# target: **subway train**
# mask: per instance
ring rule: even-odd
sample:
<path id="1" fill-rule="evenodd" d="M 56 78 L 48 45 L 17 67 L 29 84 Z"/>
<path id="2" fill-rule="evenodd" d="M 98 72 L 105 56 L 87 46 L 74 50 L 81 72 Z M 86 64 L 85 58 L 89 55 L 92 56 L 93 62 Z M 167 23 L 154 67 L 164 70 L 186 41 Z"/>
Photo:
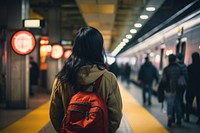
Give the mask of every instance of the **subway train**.
<path id="1" fill-rule="evenodd" d="M 131 66 L 132 69 L 131 78 L 133 81 L 137 81 L 137 78 L 138 72 L 141 66 L 144 62 L 144 58 L 148 55 L 150 60 L 156 67 L 159 71 L 159 75 L 161 75 L 164 68 L 164 67 L 168 65 L 168 55 L 171 54 L 182 53 L 184 56 L 184 61 L 186 65 L 189 65 L 192 61 L 191 56 L 193 52 L 197 52 L 200 53 L 200 10 L 198 10 L 185 17 L 185 18 L 167 27 L 153 35 L 142 41 L 130 48 L 126 51 L 118 55 L 117 59 L 116 60 L 118 65 L 124 64 L 128 62 Z M 156 92 L 157 87 L 154 87 L 154 91 Z"/>

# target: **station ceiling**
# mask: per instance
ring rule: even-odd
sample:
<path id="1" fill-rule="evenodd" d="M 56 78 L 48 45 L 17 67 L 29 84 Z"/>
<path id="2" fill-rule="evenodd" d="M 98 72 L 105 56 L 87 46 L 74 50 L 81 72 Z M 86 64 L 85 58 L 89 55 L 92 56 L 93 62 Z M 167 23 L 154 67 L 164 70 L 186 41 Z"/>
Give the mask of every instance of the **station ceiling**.
<path id="1" fill-rule="evenodd" d="M 123 49 L 122 51 L 127 49 L 143 39 L 154 32 L 151 30 L 160 25 L 160 29 L 179 19 L 185 15 L 199 7 L 199 0 L 30 0 L 30 7 L 32 12 L 45 19 L 48 19 L 46 14 L 49 8 L 54 7 L 59 7 L 61 14 L 61 35 L 67 34 L 64 31 L 71 29 L 73 36 L 77 32 L 80 27 L 87 26 L 91 26 L 96 28 L 100 30 L 103 35 L 104 41 L 104 47 L 108 52 L 112 52 L 116 47 L 126 36 L 128 34 L 132 35 L 132 37 Z M 183 12 L 185 13 L 177 16 L 175 14 L 182 9 L 192 3 L 194 4 L 190 6 L 190 11 L 188 9 Z M 155 11 L 147 11 L 145 7 L 150 7 L 148 6 L 155 7 Z M 143 20 L 139 17 L 142 15 L 148 15 L 149 19 Z M 137 28 L 133 25 L 138 22 L 142 24 L 143 27 Z M 137 29 L 137 33 L 129 33 L 132 28 Z M 168 20 L 171 16 L 175 16 L 173 20 L 171 20 L 167 23 L 163 23 Z M 65 39 L 64 36 L 60 38 Z"/>

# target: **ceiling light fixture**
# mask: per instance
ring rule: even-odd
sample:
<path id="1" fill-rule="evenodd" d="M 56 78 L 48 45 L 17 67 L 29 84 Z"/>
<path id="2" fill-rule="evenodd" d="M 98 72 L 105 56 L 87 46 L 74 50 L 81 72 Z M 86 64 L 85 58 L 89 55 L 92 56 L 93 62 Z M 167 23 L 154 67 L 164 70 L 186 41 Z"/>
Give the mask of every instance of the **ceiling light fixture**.
<path id="1" fill-rule="evenodd" d="M 129 40 L 125 38 L 124 40 L 123 38 L 123 42 L 128 43 L 129 41 Z"/>
<path id="2" fill-rule="evenodd" d="M 143 27 L 142 26 L 142 24 L 140 23 L 136 23 L 133 25 L 137 28 Z"/>
<path id="3" fill-rule="evenodd" d="M 132 37 L 132 35 L 131 34 L 127 34 L 126 37 L 127 39 L 131 39 Z"/>
<path id="4" fill-rule="evenodd" d="M 132 29 L 131 28 L 130 33 L 134 34 L 138 32 L 137 31 L 136 29 Z"/>
<path id="5" fill-rule="evenodd" d="M 127 44 L 124 42 L 120 42 L 120 44 L 118 45 L 124 46 Z"/>
<path id="6" fill-rule="evenodd" d="M 146 15 L 142 15 L 141 14 L 140 19 L 148 19 L 148 16 Z"/>
<path id="7" fill-rule="evenodd" d="M 146 10 L 149 11 L 155 11 L 155 7 L 147 7 Z"/>

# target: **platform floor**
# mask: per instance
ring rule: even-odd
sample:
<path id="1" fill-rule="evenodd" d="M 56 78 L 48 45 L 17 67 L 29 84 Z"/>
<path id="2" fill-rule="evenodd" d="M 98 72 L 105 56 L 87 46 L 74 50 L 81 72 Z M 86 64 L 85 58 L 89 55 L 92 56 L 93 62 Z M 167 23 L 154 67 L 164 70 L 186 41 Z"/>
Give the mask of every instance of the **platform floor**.
<path id="1" fill-rule="evenodd" d="M 117 131 L 117 133 L 163 133 L 200 133 L 200 126 L 195 124 L 195 121 L 198 119 L 194 116 L 191 116 L 191 122 L 186 124 L 184 121 L 181 127 L 179 127 L 175 124 L 170 128 L 167 127 L 166 106 L 161 111 L 161 106 L 158 102 L 156 97 L 153 97 L 152 102 L 152 106 L 142 106 L 141 88 L 133 84 L 127 85 L 126 83 L 119 81 L 120 89 L 122 95 L 123 103 L 123 118 L 120 127 Z M 49 121 L 48 109 L 49 109 L 49 94 L 38 94 L 34 97 L 30 98 L 30 105 L 29 109 L 23 110 L 12 110 L 0 109 L 0 133 L 56 133 Z"/>
<path id="2" fill-rule="evenodd" d="M 190 121 L 189 123 L 182 121 L 182 125 L 180 126 L 175 125 L 177 124 L 172 124 L 172 127 L 167 127 L 167 122 L 166 107 L 166 103 L 164 103 L 164 107 L 161 111 L 161 105 L 162 104 L 158 103 L 157 97 L 153 96 L 152 99 L 152 105 L 150 106 L 147 105 L 143 106 L 142 97 L 142 92 L 141 88 L 134 84 L 129 85 L 129 86 L 125 83 L 124 82 L 120 82 L 123 86 L 134 99 L 136 99 L 139 104 L 150 113 L 153 117 L 157 119 L 160 124 L 162 124 L 165 129 L 170 133 L 199 133 L 200 131 L 200 125 L 197 125 L 195 122 L 197 121 L 197 117 L 193 115 L 190 116 Z M 150 125 L 145 125 L 144 127 L 143 123 L 139 128 L 145 128 Z M 134 133 L 135 133 L 135 129 L 133 129 Z M 153 132 L 151 133 L 156 133 L 157 131 Z M 150 133 L 152 132 L 148 132 L 146 133 Z M 140 133 L 142 132 L 137 132 Z"/>

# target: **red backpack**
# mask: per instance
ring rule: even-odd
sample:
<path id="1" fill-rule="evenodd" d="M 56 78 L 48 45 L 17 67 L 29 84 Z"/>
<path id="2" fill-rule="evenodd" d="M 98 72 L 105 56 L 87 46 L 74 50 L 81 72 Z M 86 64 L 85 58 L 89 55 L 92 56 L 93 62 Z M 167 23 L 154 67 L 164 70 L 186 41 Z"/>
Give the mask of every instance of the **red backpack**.
<path id="1" fill-rule="evenodd" d="M 97 93 L 97 88 L 98 90 L 103 75 L 101 75 L 95 82 L 93 90 L 93 92 L 86 92 L 80 91 L 73 96 L 70 101 L 68 108 L 67 108 L 65 117 L 64 117 L 61 129 L 61 133 L 108 133 L 108 113 L 106 103 L 102 96 L 101 95 Z"/>

